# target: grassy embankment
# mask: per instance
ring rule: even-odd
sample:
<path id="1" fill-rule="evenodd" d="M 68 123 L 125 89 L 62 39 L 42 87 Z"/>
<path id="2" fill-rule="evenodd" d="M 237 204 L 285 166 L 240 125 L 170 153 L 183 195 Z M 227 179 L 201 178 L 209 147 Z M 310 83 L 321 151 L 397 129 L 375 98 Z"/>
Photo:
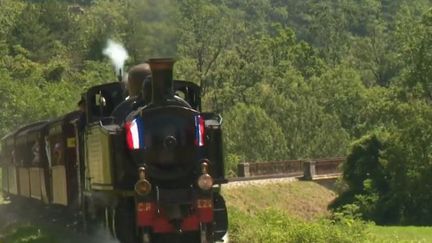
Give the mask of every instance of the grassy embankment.
<path id="1" fill-rule="evenodd" d="M 243 187 L 225 187 L 223 191 L 229 208 L 231 242 L 237 243 L 250 242 L 377 242 L 432 242 L 432 227 L 383 227 L 348 219 L 331 220 L 323 219 L 330 215 L 326 207 L 336 195 L 331 191 L 317 184 L 310 182 L 285 183 L 242 186 Z"/>
<path id="2" fill-rule="evenodd" d="M 427 243 L 432 242 L 432 227 L 424 227 L 402 226 L 401 227 L 397 226 L 386 227 L 380 226 L 371 226 L 370 230 L 375 242 L 391 243 L 395 242 L 410 243 L 416 242 Z"/>
<path id="3" fill-rule="evenodd" d="M 280 183 L 263 184 L 243 186 L 231 186 L 223 189 L 223 193 L 226 199 L 229 209 L 230 231 L 230 236 L 231 242 L 243 243 L 244 242 L 276 242 L 358 242 L 365 241 L 367 237 L 367 226 L 364 222 L 341 218 L 337 220 L 326 219 L 329 214 L 327 210 L 327 205 L 335 198 L 335 194 L 331 191 L 313 182 L 278 182 Z"/>
<path id="4" fill-rule="evenodd" d="M 237 209 L 242 212 L 254 212 L 258 210 L 269 209 L 269 208 L 283 211 L 294 217 L 302 219 L 313 219 L 328 215 L 327 206 L 336 196 L 334 192 L 312 182 L 297 181 L 295 182 L 279 182 L 267 184 L 230 185 L 222 188 L 222 192 L 226 200 L 228 207 Z"/>

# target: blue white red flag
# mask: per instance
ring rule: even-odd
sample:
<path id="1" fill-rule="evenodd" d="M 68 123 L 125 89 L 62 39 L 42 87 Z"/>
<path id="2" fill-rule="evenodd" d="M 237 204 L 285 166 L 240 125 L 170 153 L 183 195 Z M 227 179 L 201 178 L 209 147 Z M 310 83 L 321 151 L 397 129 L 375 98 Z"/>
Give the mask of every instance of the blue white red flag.
<path id="1" fill-rule="evenodd" d="M 200 146 L 204 146 L 205 136 L 205 127 L 204 120 L 200 115 L 196 115 L 195 118 L 195 145 Z"/>
<path id="2" fill-rule="evenodd" d="M 139 117 L 137 117 L 131 121 L 126 123 L 125 125 L 126 135 L 126 139 L 128 146 L 129 149 L 132 150 L 139 149 L 143 149 L 144 147 L 144 125 L 141 117 L 137 116 Z"/>

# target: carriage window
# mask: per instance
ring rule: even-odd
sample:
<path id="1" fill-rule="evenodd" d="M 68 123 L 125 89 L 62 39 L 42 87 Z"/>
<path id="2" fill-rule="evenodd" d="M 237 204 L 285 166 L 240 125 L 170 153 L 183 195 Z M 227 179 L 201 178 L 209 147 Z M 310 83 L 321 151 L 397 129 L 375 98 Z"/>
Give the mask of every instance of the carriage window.
<path id="1" fill-rule="evenodd" d="M 62 165 L 63 163 L 63 155 L 64 151 L 63 146 L 61 143 L 62 142 L 56 142 L 54 145 L 53 149 L 53 153 L 52 160 L 53 165 Z"/>
<path id="2" fill-rule="evenodd" d="M 51 167 L 52 166 L 51 147 L 49 139 L 49 137 L 47 136 L 44 137 L 45 143 L 45 151 L 48 162 L 49 167 Z"/>
<path id="3" fill-rule="evenodd" d="M 37 141 L 33 144 L 32 149 L 33 156 L 32 163 L 33 165 L 41 163 L 40 162 L 40 145 L 38 141 Z"/>
<path id="4" fill-rule="evenodd" d="M 185 81 L 178 80 L 174 80 L 174 86 L 175 94 L 187 102 L 188 102 L 191 107 L 197 110 L 200 110 L 201 106 L 200 94 L 200 90 L 199 86 L 193 83 Z"/>
<path id="5" fill-rule="evenodd" d="M 16 161 L 15 150 L 12 150 L 11 155 L 11 163 L 12 165 L 16 165 Z"/>
<path id="6" fill-rule="evenodd" d="M 95 95 L 95 102 L 96 106 L 103 107 L 105 107 L 107 104 L 106 100 L 102 94 L 100 93 L 99 93 Z"/>
<path id="7" fill-rule="evenodd" d="M 175 95 L 185 100 L 186 100 L 187 97 L 186 96 L 185 92 L 181 91 L 182 90 L 177 90 L 175 93 Z"/>

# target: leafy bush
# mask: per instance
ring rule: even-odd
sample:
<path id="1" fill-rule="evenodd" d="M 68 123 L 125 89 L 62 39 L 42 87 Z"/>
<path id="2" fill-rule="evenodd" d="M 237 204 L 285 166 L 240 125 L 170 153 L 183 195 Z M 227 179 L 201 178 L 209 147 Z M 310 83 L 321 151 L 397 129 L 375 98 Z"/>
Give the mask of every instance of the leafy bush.
<path id="1" fill-rule="evenodd" d="M 355 204 L 364 219 L 373 220 L 379 224 L 432 225 L 432 207 L 430 203 L 432 199 L 431 183 L 432 167 L 431 161 L 432 155 L 432 124 L 432 112 L 426 102 L 412 102 L 391 107 L 393 119 L 398 120 L 398 124 L 383 131 L 376 132 L 364 137 L 353 144 L 351 152 L 343 168 L 343 177 L 349 187 L 333 204 L 332 208 L 338 208 L 346 204 Z"/>

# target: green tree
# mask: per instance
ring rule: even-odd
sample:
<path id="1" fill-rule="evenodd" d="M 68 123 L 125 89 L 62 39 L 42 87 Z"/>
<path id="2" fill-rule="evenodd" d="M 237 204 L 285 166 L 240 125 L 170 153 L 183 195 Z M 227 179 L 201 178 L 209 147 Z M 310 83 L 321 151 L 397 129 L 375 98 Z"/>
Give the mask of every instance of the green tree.
<path id="1" fill-rule="evenodd" d="M 27 56 L 34 61 L 41 61 L 46 62 L 56 53 L 54 48 L 56 44 L 55 38 L 51 31 L 45 24 L 40 21 L 41 15 L 41 7 L 38 5 L 28 5 L 22 12 L 16 22 L 13 28 L 10 32 L 8 42 L 14 45 L 19 45 L 29 51 Z M 18 53 L 13 53 L 11 54 L 15 55 Z"/>
<path id="2" fill-rule="evenodd" d="M 175 1 L 165 0 L 132 0 L 128 1 L 127 12 L 127 24 L 125 36 L 125 44 L 131 57 L 131 61 L 135 63 L 144 61 L 152 57 L 177 57 L 177 44 L 179 37 L 180 19 L 178 6 Z"/>
<path id="3" fill-rule="evenodd" d="M 364 85 L 358 72 L 346 65 L 339 65 L 326 71 L 321 76 L 312 78 L 309 82 L 312 90 L 311 94 L 316 98 L 319 105 L 324 107 L 324 111 L 327 113 L 336 115 L 339 119 L 341 126 L 353 137 L 357 137 L 361 135 L 358 127 L 359 123 L 362 118 L 359 111 L 362 110 L 367 103 L 367 89 Z"/>
<path id="4" fill-rule="evenodd" d="M 7 35 L 14 26 L 17 19 L 20 15 L 21 11 L 26 7 L 26 5 L 23 1 L 11 0 L 5 0 L 0 2 L 0 43 L 6 40 Z"/>
<path id="5" fill-rule="evenodd" d="M 232 46 L 235 33 L 241 31 L 241 27 L 234 20 L 234 12 L 222 4 L 218 5 L 214 4 L 210 1 L 193 0 L 179 1 L 179 5 L 181 17 L 179 21 L 181 21 L 180 38 L 178 48 L 178 53 L 181 58 L 179 63 L 180 69 L 185 76 L 199 84 L 204 95 L 207 91 L 208 87 L 212 85 L 209 75 L 215 69 L 215 65 L 222 54 Z"/>
<path id="6" fill-rule="evenodd" d="M 423 15 L 421 22 L 413 20 L 412 14 L 416 13 L 405 8 L 406 16 L 400 20 L 398 27 L 399 29 L 398 35 L 401 41 L 401 46 L 404 56 L 404 60 L 407 66 L 407 70 L 404 76 L 404 83 L 408 90 L 412 95 L 430 100 L 432 97 L 432 86 L 430 80 L 431 71 L 430 67 L 432 63 L 432 51 L 431 47 L 432 41 L 432 10 L 430 10 Z M 411 19 L 411 23 L 406 22 Z"/>
<path id="7" fill-rule="evenodd" d="M 287 144 L 282 130 L 275 121 L 268 116 L 265 111 L 258 107 L 239 103 L 223 114 L 224 116 L 224 134 L 225 148 L 228 163 L 227 170 L 235 170 L 237 161 L 232 161 L 232 158 L 239 158 L 240 161 L 259 161 L 280 160 L 285 158 Z"/>

